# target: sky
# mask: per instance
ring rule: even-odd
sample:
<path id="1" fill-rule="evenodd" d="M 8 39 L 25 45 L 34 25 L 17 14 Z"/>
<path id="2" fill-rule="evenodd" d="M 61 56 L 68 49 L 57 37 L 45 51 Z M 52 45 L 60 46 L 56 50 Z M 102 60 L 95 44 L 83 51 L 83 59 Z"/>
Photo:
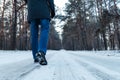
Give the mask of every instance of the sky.
<path id="1" fill-rule="evenodd" d="M 59 13 L 61 14 L 65 13 L 63 11 L 65 7 L 65 3 L 69 2 L 67 1 L 69 0 L 54 0 L 54 4 L 59 8 Z M 55 27 L 55 28 L 60 35 L 61 35 L 63 30 L 62 29 L 60 26 L 63 24 L 58 22 L 60 21 L 56 21 L 56 24 L 60 24 L 55 26 L 59 26 L 60 27 Z"/>
<path id="2" fill-rule="evenodd" d="M 67 0 L 54 0 L 55 5 L 59 7 L 60 8 L 61 8 L 65 7 L 65 3 L 69 1 Z"/>

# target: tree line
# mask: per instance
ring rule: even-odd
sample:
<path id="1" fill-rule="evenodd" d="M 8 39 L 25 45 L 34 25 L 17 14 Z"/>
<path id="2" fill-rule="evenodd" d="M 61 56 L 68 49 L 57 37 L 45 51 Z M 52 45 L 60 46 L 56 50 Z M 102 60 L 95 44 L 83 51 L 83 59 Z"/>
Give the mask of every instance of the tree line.
<path id="1" fill-rule="evenodd" d="M 60 50 L 58 49 L 77 50 L 109 50 L 107 49 L 114 50 L 119 50 L 120 48 L 120 10 L 119 6 L 120 2 L 119 0 L 68 0 L 68 3 L 66 3 L 66 7 L 64 10 L 64 15 L 59 14 L 59 12 L 56 7 L 57 14 L 58 13 L 55 18 L 54 20 L 51 21 L 50 33 L 48 45 L 48 49 L 53 49 Z M 14 49 L 21 50 L 27 50 L 31 49 L 30 42 L 30 30 L 29 25 L 27 21 L 27 8 L 25 5 L 23 0 L 2 0 L 0 3 L 0 49 L 3 50 L 16 50 Z M 62 22 L 66 23 L 61 27 L 63 29 L 62 38 L 63 39 L 60 39 L 58 33 L 55 29 L 56 21 L 55 19 L 58 19 Z"/>
<path id="2" fill-rule="evenodd" d="M 62 15 L 60 18 L 66 21 L 66 23 L 63 28 L 63 40 L 62 42 L 64 49 L 73 50 L 109 50 L 107 49 L 111 50 L 120 49 L 120 9 L 119 5 L 120 1 L 118 0 L 68 0 L 68 4 L 67 2 L 65 11 L 67 16 Z"/>

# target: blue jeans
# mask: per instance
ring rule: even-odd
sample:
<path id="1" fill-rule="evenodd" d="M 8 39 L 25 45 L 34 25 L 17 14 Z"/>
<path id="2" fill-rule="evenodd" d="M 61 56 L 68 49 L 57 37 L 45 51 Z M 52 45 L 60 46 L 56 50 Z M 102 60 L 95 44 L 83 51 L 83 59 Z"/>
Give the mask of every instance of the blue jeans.
<path id="1" fill-rule="evenodd" d="M 31 37 L 31 43 L 32 49 L 33 59 L 36 59 L 36 53 L 39 52 L 44 52 L 46 55 L 47 47 L 48 40 L 49 34 L 49 22 L 50 24 L 49 19 L 40 19 L 39 21 L 35 20 L 31 21 L 30 25 Z M 39 28 L 39 25 L 41 25 L 41 28 Z M 40 37 L 39 34 L 39 29 L 40 31 Z"/>

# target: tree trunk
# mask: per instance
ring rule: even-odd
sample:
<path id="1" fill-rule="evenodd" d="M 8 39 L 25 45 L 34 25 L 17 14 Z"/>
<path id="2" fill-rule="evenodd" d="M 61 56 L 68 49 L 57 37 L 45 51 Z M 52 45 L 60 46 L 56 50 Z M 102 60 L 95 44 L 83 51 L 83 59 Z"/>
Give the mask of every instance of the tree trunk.
<path id="1" fill-rule="evenodd" d="M 16 33 L 17 21 L 17 3 L 16 5 L 17 1 L 18 0 L 14 0 L 13 6 L 14 10 L 14 16 L 13 20 L 14 18 L 13 23 L 12 30 L 12 34 L 11 39 L 12 37 L 11 47 L 12 45 L 11 49 L 14 50 L 16 49 Z"/>
<path id="2" fill-rule="evenodd" d="M 104 45 L 106 51 L 107 49 L 107 41 L 105 33 L 105 32 L 104 30 L 102 34 L 103 35 Z"/>
<path id="3" fill-rule="evenodd" d="M 5 4 L 6 0 L 4 0 L 3 3 L 2 13 L 0 23 L 1 28 L 0 31 L 0 37 L 1 35 L 0 44 L 0 49 L 4 49 L 4 18 L 5 8 Z"/>

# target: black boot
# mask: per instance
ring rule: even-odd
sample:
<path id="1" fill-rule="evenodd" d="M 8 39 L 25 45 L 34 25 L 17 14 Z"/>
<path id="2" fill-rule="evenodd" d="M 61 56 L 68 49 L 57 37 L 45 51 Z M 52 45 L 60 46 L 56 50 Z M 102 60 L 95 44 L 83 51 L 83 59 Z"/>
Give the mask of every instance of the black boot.
<path id="1" fill-rule="evenodd" d="M 43 52 L 39 52 L 38 54 L 37 52 L 37 56 L 40 64 L 43 65 L 47 65 L 47 61 L 45 57 L 45 54 Z"/>
<path id="2" fill-rule="evenodd" d="M 34 63 L 38 63 L 40 61 L 37 59 L 38 58 L 34 59 Z"/>

